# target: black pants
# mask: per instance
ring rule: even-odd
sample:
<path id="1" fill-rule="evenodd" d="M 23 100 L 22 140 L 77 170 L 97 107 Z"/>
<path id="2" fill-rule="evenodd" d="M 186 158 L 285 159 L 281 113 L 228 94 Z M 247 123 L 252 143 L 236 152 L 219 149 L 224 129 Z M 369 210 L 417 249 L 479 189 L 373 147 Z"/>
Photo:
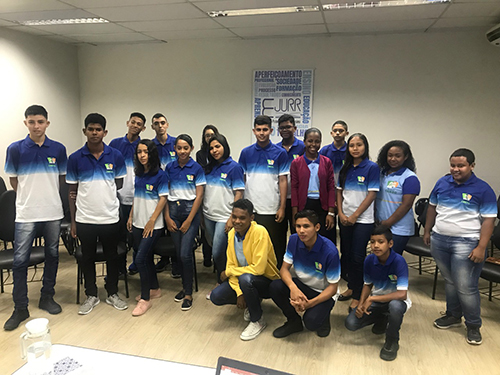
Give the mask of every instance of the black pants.
<path id="1" fill-rule="evenodd" d="M 293 224 L 293 215 L 292 210 L 291 199 L 287 199 L 286 204 L 285 213 L 285 217 L 284 222 L 285 220 L 290 229 L 290 233 L 292 234 L 296 233 L 295 227 Z"/>
<path id="2" fill-rule="evenodd" d="M 97 296 L 96 275 L 95 264 L 97 244 L 98 240 L 102 245 L 106 261 L 107 275 L 105 287 L 109 296 L 117 293 L 118 289 L 119 259 L 117 251 L 117 246 L 119 238 L 120 226 L 120 222 L 113 224 L 89 224 L 77 223 L 77 233 L 81 243 L 82 249 L 82 268 L 84 279 L 85 292 L 87 296 Z"/>
<path id="3" fill-rule="evenodd" d="M 255 214 L 255 221 L 266 228 L 268 232 L 273 245 L 277 260 L 277 266 L 280 270 L 282 263 L 286 248 L 287 223 L 284 219 L 281 223 L 275 222 L 275 215 L 265 215 Z"/>

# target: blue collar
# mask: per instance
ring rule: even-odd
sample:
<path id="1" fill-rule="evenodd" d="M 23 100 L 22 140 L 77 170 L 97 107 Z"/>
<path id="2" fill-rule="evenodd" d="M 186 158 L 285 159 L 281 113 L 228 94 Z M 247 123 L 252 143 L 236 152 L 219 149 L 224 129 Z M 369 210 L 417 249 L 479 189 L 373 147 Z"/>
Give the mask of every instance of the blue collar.
<path id="1" fill-rule="evenodd" d="M 86 142 L 83 147 L 82 150 L 82 154 L 87 155 L 91 155 L 91 153 L 87 145 L 87 142 Z M 102 158 L 102 155 L 109 154 L 111 153 L 111 148 L 104 143 L 103 142 L 104 147 L 103 152 L 101 156 Z"/>
<path id="2" fill-rule="evenodd" d="M 235 229 L 235 236 L 239 242 L 243 241 L 245 239 L 246 235 L 250 229 L 252 225 L 250 225 L 247 230 L 243 235 L 244 236 L 240 236 L 240 235 Z"/>
<path id="3" fill-rule="evenodd" d="M 355 167 L 353 166 L 354 169 L 360 168 L 366 166 L 366 164 L 370 161 L 368 160 L 370 159 L 367 158 L 363 159 L 359 165 Z"/>
<path id="4" fill-rule="evenodd" d="M 178 168 L 182 169 L 186 167 L 192 167 L 194 164 L 195 163 L 191 156 L 188 161 L 184 167 L 181 167 L 179 164 L 178 159 L 173 162 L 174 163 L 173 166 L 174 168 Z"/>
<path id="5" fill-rule="evenodd" d="M 312 163 L 318 164 L 318 166 L 320 162 L 319 159 L 320 161 L 320 157 L 318 154 L 318 157 L 314 160 L 309 160 L 305 155 L 304 153 L 303 157 L 307 165 L 310 165 Z"/>
<path id="6" fill-rule="evenodd" d="M 347 142 L 345 142 L 343 146 L 339 148 L 339 149 L 335 147 L 334 143 L 332 142 L 331 146 L 334 151 L 346 151 L 347 147 Z"/>
<path id="7" fill-rule="evenodd" d="M 33 141 L 28 134 L 25 139 L 26 143 L 27 141 L 27 146 L 30 147 L 38 146 L 38 144 Z M 43 144 L 40 146 L 38 147 L 49 147 L 49 143 L 51 142 L 47 136 L 45 134 L 45 138 Z"/>
<path id="8" fill-rule="evenodd" d="M 221 163 L 220 162 L 219 166 L 224 165 L 231 164 L 229 163 L 233 162 L 233 160 L 230 155 L 228 158 Z"/>
<path id="9" fill-rule="evenodd" d="M 459 184 L 456 182 L 451 174 L 446 175 L 448 182 L 457 186 L 463 186 L 472 184 L 476 182 L 478 178 L 477 177 L 474 173 L 473 171 L 472 173 L 468 180 L 463 183 Z"/>
<path id="10" fill-rule="evenodd" d="M 125 136 L 123 138 L 124 141 L 130 144 L 133 144 L 134 145 L 138 143 L 141 139 L 139 136 L 134 142 L 130 142 L 127 137 L 127 134 L 125 134 Z"/>
<path id="11" fill-rule="evenodd" d="M 405 172 L 407 168 L 403 166 L 404 167 L 402 167 L 398 170 L 397 171 L 390 174 L 387 174 L 385 171 L 384 174 L 386 174 L 388 176 L 397 176 L 401 175 Z"/>
<path id="12" fill-rule="evenodd" d="M 320 251 L 322 247 L 324 242 L 322 237 L 318 234 L 317 233 L 317 238 L 311 250 L 308 250 L 304 243 L 298 237 L 298 246 L 299 250 L 302 250 L 308 252 L 316 252 L 316 253 Z"/>
<path id="13" fill-rule="evenodd" d="M 379 260 L 378 257 L 375 256 L 375 265 L 388 266 L 393 262 L 396 257 L 396 253 L 391 248 L 389 257 L 388 258 L 386 262 L 382 265 Z"/>
<path id="14" fill-rule="evenodd" d="M 271 140 L 267 146 L 263 148 L 259 146 L 257 142 L 253 145 L 256 150 L 259 151 L 266 151 L 270 149 L 272 147 L 273 143 L 272 144 Z"/>

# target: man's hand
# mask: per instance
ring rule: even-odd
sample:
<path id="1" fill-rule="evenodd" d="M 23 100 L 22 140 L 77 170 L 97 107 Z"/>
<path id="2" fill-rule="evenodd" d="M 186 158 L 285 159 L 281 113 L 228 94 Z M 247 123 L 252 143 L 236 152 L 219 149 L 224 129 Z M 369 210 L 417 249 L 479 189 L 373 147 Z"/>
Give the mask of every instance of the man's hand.
<path id="1" fill-rule="evenodd" d="M 326 223 L 325 221 L 326 228 L 327 230 L 331 230 L 334 226 L 334 217 L 330 215 L 327 215 L 326 218 Z"/>
<path id="2" fill-rule="evenodd" d="M 179 230 L 184 234 L 189 230 L 192 221 L 190 219 L 186 219 L 182 224 Z"/>
<path id="3" fill-rule="evenodd" d="M 224 272 L 223 270 L 220 276 L 221 281 L 223 282 L 228 279 L 228 275 L 227 277 L 225 270 Z"/>
<path id="4" fill-rule="evenodd" d="M 285 208 L 280 208 L 277 212 L 275 216 L 275 221 L 279 223 L 281 223 L 283 220 L 285 216 Z"/>
<path id="5" fill-rule="evenodd" d="M 132 224 L 133 222 L 132 217 L 129 217 L 128 221 L 127 219 L 127 230 L 130 232 L 132 232 Z"/>
<path id="6" fill-rule="evenodd" d="M 77 233 L 76 222 L 72 222 L 71 225 L 71 234 L 72 238 L 77 238 Z"/>
<path id="7" fill-rule="evenodd" d="M 169 232 L 176 232 L 178 229 L 176 223 L 169 217 L 164 220 L 166 220 L 167 228 Z"/>
<path id="8" fill-rule="evenodd" d="M 424 243 L 426 246 L 430 246 L 430 233 L 426 233 L 428 232 L 424 233 L 423 238 Z"/>
<path id="9" fill-rule="evenodd" d="M 243 295 L 243 294 L 237 297 L 237 307 L 240 309 L 245 309 L 247 307 L 245 299 Z"/>
<path id="10" fill-rule="evenodd" d="M 143 238 L 152 237 L 152 236 L 154 229 L 155 221 L 153 221 L 150 219 L 146 224 L 143 231 Z"/>
<path id="11" fill-rule="evenodd" d="M 486 251 L 484 250 L 482 250 L 477 247 L 472 250 L 472 251 L 468 256 L 469 259 L 475 263 L 480 263 L 484 261 Z"/>
<path id="12" fill-rule="evenodd" d="M 225 225 L 225 233 L 227 234 L 233 227 L 232 221 L 231 218 L 231 216 L 227 221 Z"/>
<path id="13" fill-rule="evenodd" d="M 308 301 L 307 297 L 305 296 L 301 290 L 297 287 L 290 289 L 290 300 L 296 302 L 304 301 Z"/>

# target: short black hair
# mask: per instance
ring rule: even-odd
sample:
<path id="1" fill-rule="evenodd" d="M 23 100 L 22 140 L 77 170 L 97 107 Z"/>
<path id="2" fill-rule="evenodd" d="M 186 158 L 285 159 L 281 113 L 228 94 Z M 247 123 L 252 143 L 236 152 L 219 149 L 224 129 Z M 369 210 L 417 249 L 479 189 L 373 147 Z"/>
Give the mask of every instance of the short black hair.
<path id="1" fill-rule="evenodd" d="M 193 141 L 190 135 L 186 134 L 182 134 L 178 135 L 175 141 L 175 147 L 180 139 L 186 142 L 192 148 L 194 147 L 193 142 Z"/>
<path id="2" fill-rule="evenodd" d="M 338 120 L 334 122 L 332 126 L 332 130 L 335 125 L 342 125 L 347 132 L 348 130 L 348 126 L 346 122 L 342 120 Z"/>
<path id="3" fill-rule="evenodd" d="M 465 157 L 470 165 L 475 162 L 475 156 L 473 152 L 469 149 L 465 148 L 460 148 L 456 150 L 451 154 L 450 159 L 453 157 Z"/>
<path id="4" fill-rule="evenodd" d="M 272 121 L 270 117 L 266 115 L 260 115 L 256 117 L 254 121 L 254 127 L 258 125 L 268 125 L 271 129 L 272 127 Z"/>
<path id="5" fill-rule="evenodd" d="M 308 219 L 313 225 L 314 226 L 319 223 L 319 218 L 315 211 L 308 209 L 304 209 L 306 210 L 299 211 L 294 218 L 296 222 L 298 220 L 296 219 L 304 218 Z"/>
<path id="6" fill-rule="evenodd" d="M 288 122 L 292 123 L 293 126 L 295 126 L 295 119 L 292 115 L 288 114 L 283 114 L 283 115 L 279 117 L 278 121 L 278 125 L 284 122 Z"/>
<path id="7" fill-rule="evenodd" d="M 305 131 L 303 139 L 306 141 L 310 133 L 315 133 L 319 134 L 320 138 L 321 141 L 322 139 L 322 134 L 320 130 L 318 128 L 312 127 L 313 128 L 309 128 Z"/>
<path id="8" fill-rule="evenodd" d="M 137 117 L 141 119 L 143 122 L 143 124 L 146 124 L 146 119 L 144 115 L 142 113 L 138 112 L 134 112 L 130 114 L 129 120 L 133 117 Z"/>
<path id="9" fill-rule="evenodd" d="M 154 119 L 161 118 L 161 117 L 165 118 L 167 122 L 168 122 L 167 118 L 161 113 L 157 113 L 152 116 L 152 121 L 153 123 Z"/>
<path id="10" fill-rule="evenodd" d="M 392 232 L 391 231 L 389 227 L 382 225 L 377 225 L 373 230 L 371 234 L 371 236 L 378 235 L 382 235 L 386 238 L 387 242 L 390 242 L 393 238 Z"/>
<path id="11" fill-rule="evenodd" d="M 48 113 L 46 109 L 43 106 L 39 105 L 30 105 L 26 110 L 24 115 L 26 119 L 29 116 L 41 115 L 44 116 L 48 121 Z"/>
<path id="12" fill-rule="evenodd" d="M 85 128 L 87 128 L 89 124 L 100 124 L 105 131 L 106 127 L 106 120 L 104 116 L 98 113 L 91 113 L 85 118 L 84 122 Z"/>
<path id="13" fill-rule="evenodd" d="M 234 208 L 236 208 L 244 210 L 248 212 L 250 216 L 253 215 L 254 211 L 254 207 L 252 202 L 250 200 L 243 198 L 236 201 L 232 204 L 234 210 Z"/>

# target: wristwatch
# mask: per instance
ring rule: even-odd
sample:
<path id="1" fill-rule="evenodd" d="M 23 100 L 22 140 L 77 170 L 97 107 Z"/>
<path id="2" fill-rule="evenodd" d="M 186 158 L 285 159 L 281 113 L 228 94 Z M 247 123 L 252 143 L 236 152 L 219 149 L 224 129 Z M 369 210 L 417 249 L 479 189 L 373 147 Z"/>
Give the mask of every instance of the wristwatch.
<path id="1" fill-rule="evenodd" d="M 334 218 L 335 214 L 334 212 L 328 212 L 329 217 L 330 216 L 333 216 Z"/>

